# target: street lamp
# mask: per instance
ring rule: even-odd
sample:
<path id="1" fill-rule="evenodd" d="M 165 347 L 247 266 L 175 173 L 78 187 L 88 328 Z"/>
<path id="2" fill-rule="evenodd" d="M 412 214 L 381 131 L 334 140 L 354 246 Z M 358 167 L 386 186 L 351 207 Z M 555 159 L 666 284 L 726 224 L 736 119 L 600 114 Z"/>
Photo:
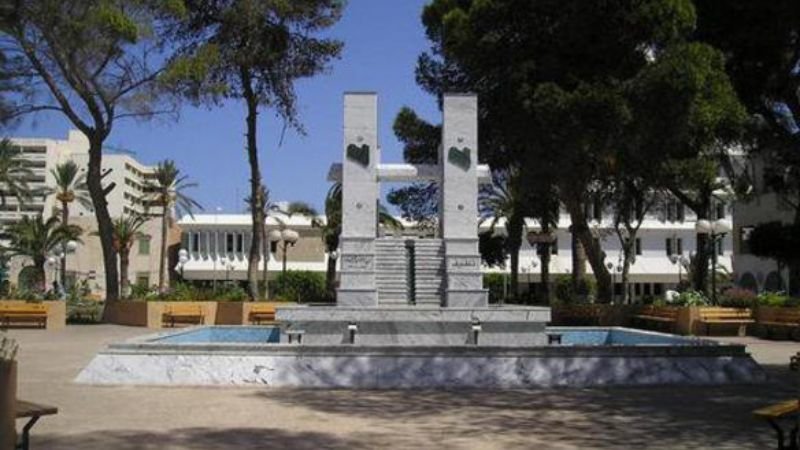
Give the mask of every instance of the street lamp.
<path id="1" fill-rule="evenodd" d="M 275 243 L 282 242 L 282 273 L 286 273 L 287 263 L 287 255 L 288 247 L 294 246 L 299 239 L 299 233 L 290 229 L 285 229 L 282 231 L 276 230 L 272 230 L 269 234 L 270 241 Z"/>
<path id="2" fill-rule="evenodd" d="M 682 285 L 682 267 L 689 263 L 689 258 L 684 255 L 673 254 L 668 257 L 670 261 L 673 265 L 678 265 L 678 286 Z"/>
<path id="3" fill-rule="evenodd" d="M 226 280 L 226 285 L 230 284 L 230 272 L 235 269 L 235 266 L 232 260 L 228 259 L 227 258 L 225 262 Z"/>
<path id="4" fill-rule="evenodd" d="M 58 280 L 58 263 L 59 259 L 55 256 L 49 256 L 46 261 L 46 264 L 52 269 L 53 273 L 53 280 Z M 43 292 L 47 292 L 47 285 L 45 280 L 42 280 L 43 286 Z"/>
<path id="5" fill-rule="evenodd" d="M 615 266 L 613 262 L 609 262 L 605 265 L 611 274 L 612 278 L 612 303 L 615 303 L 616 297 L 615 293 L 616 287 L 616 275 Z"/>
<path id="6" fill-rule="evenodd" d="M 184 275 L 184 268 L 185 264 L 189 261 L 189 255 L 187 250 L 185 249 L 180 249 L 178 254 L 179 258 L 178 259 L 180 271 L 181 280 L 185 282 Z"/>
<path id="7" fill-rule="evenodd" d="M 702 219 L 696 222 L 695 229 L 698 234 L 708 235 L 710 238 L 709 244 L 712 258 L 712 272 L 711 276 L 712 288 L 712 303 L 717 305 L 716 280 L 717 252 L 717 243 L 722 240 L 727 233 L 731 231 L 732 225 L 730 221 L 725 219 L 720 219 L 713 221 Z"/>

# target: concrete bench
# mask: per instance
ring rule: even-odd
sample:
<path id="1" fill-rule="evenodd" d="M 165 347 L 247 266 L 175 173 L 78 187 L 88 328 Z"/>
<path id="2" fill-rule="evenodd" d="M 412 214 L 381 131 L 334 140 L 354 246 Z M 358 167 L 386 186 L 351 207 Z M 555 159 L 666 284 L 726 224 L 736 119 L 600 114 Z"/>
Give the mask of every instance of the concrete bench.
<path id="1" fill-rule="evenodd" d="M 714 307 L 705 307 L 700 309 L 700 315 L 699 322 L 706 324 L 706 335 L 710 335 L 711 325 L 738 325 L 738 336 L 744 336 L 747 325 L 755 322 L 752 317 L 751 309 L 745 308 Z"/>
<path id="2" fill-rule="evenodd" d="M 770 337 L 770 331 L 775 328 L 782 329 L 788 329 L 792 333 L 794 338 L 796 339 L 800 338 L 800 310 L 793 308 L 786 308 L 786 310 L 781 312 L 768 320 L 758 320 L 757 324 L 763 326 L 765 337 Z"/>
<path id="3" fill-rule="evenodd" d="M 47 306 L 42 304 L 27 304 L 25 305 L 0 305 L 0 323 L 6 328 L 12 325 L 16 325 L 24 323 L 28 324 L 32 323 L 46 329 L 48 312 Z"/>
<path id="4" fill-rule="evenodd" d="M 58 414 L 58 408 L 51 406 L 38 404 L 26 401 L 16 400 L 16 419 L 25 418 L 29 419 L 23 427 L 19 443 L 16 449 L 25 450 L 29 450 L 30 436 L 30 431 L 36 423 L 42 416 L 53 415 Z"/>
<path id="5" fill-rule="evenodd" d="M 199 305 L 186 305 L 176 304 L 166 306 L 162 315 L 162 324 L 169 324 L 170 327 L 175 327 L 176 323 L 204 324 L 204 315 L 203 308 Z"/>
<path id="6" fill-rule="evenodd" d="M 632 316 L 635 320 L 648 323 L 662 324 L 667 326 L 670 331 L 674 332 L 677 324 L 679 311 L 677 308 L 663 306 L 647 305 L 640 310 L 639 314 Z"/>
<path id="7" fill-rule="evenodd" d="M 758 418 L 766 420 L 769 424 L 776 432 L 779 450 L 788 449 L 798 449 L 798 443 L 797 439 L 798 431 L 798 413 L 800 410 L 800 403 L 796 398 L 778 403 L 766 406 L 753 411 L 753 415 Z M 790 431 L 788 444 L 786 441 L 786 436 L 780 422 L 786 419 L 792 419 L 793 425 Z"/>
<path id="8" fill-rule="evenodd" d="M 258 303 L 252 305 L 250 310 L 248 319 L 251 323 L 256 324 L 260 324 L 264 322 L 269 323 L 276 323 L 276 310 L 274 305 L 270 304 L 256 304 Z"/>

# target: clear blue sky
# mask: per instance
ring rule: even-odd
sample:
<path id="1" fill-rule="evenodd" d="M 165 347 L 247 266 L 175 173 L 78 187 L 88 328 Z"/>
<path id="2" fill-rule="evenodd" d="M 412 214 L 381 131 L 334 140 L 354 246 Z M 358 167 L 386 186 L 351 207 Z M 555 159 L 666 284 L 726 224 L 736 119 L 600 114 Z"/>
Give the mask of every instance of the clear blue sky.
<path id="1" fill-rule="evenodd" d="M 342 94 L 346 91 L 376 91 L 379 96 L 379 131 L 384 161 L 402 161 L 402 148 L 391 131 L 391 123 L 402 105 L 409 105 L 431 121 L 440 122 L 440 115 L 434 98 L 421 91 L 415 82 L 414 71 L 418 55 L 428 47 L 420 20 L 421 11 L 427 0 L 349 0 L 341 20 L 329 33 L 345 43 L 341 59 L 334 62 L 329 74 L 302 81 L 297 86 L 301 120 L 306 130 L 305 137 L 289 131 L 278 149 L 281 125 L 269 111 L 264 111 L 259 120 L 259 150 L 266 183 L 274 200 L 303 200 L 320 208 L 329 185 L 325 178 L 330 164 L 342 158 Z M 184 105 L 177 122 L 160 120 L 148 123 L 118 122 L 107 143 L 134 151 L 141 162 L 151 164 L 166 158 L 174 159 L 185 172 L 201 185 L 191 193 L 210 212 L 219 206 L 227 213 L 244 211 L 242 199 L 248 194 L 248 169 L 244 147 L 244 105 L 236 102 L 229 102 L 221 108 L 209 109 Z M 12 132 L 13 136 L 65 138 L 70 123 L 58 115 L 45 113 L 27 120 Z"/>

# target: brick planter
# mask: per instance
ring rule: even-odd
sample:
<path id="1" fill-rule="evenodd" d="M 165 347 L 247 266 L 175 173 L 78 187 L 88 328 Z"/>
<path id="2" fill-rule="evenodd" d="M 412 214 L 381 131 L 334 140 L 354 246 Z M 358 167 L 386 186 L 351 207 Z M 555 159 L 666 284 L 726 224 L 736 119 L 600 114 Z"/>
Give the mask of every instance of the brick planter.
<path id="1" fill-rule="evenodd" d="M 50 330 L 66 328 L 66 301 L 57 300 L 55 301 L 47 301 L 39 302 L 47 307 L 47 318 L 46 329 Z M 16 306 L 23 306 L 32 302 L 22 301 L 24 300 L 1 300 L 0 304 Z"/>
<path id="2" fill-rule="evenodd" d="M 204 318 L 204 325 L 237 325 L 250 324 L 248 318 L 252 307 L 263 302 L 209 301 L 200 301 L 196 302 L 188 301 L 171 302 L 167 301 L 143 301 L 139 300 L 129 301 L 125 300 L 106 304 L 105 322 L 123 325 L 153 328 L 163 328 L 162 316 L 167 306 L 172 304 L 195 305 L 202 307 Z M 277 306 L 291 305 L 293 303 L 277 302 L 269 302 Z"/>

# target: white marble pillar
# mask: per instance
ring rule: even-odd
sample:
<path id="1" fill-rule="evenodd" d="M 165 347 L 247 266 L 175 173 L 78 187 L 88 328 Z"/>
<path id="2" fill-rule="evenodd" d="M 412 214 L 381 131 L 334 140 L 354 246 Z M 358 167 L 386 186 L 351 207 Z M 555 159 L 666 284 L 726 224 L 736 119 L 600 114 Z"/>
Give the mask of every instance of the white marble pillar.
<path id="1" fill-rule="evenodd" d="M 377 95 L 373 93 L 354 93 L 345 93 L 344 100 L 344 132 L 342 172 L 342 232 L 340 244 L 341 255 L 340 286 L 337 293 L 337 304 L 341 306 L 377 306 L 377 294 L 375 278 L 375 241 L 377 229 L 377 201 L 379 192 L 377 174 L 379 160 L 377 128 Z"/>
<path id="2" fill-rule="evenodd" d="M 443 237 L 445 245 L 446 273 L 446 290 L 444 306 L 455 307 L 482 307 L 488 305 L 488 295 L 482 284 L 481 262 L 478 247 L 478 189 L 477 168 L 478 160 L 477 99 L 475 95 L 445 94 L 443 105 L 443 121 L 442 144 L 440 151 L 440 166 L 442 170 L 441 188 L 442 192 L 440 209 Z"/>

